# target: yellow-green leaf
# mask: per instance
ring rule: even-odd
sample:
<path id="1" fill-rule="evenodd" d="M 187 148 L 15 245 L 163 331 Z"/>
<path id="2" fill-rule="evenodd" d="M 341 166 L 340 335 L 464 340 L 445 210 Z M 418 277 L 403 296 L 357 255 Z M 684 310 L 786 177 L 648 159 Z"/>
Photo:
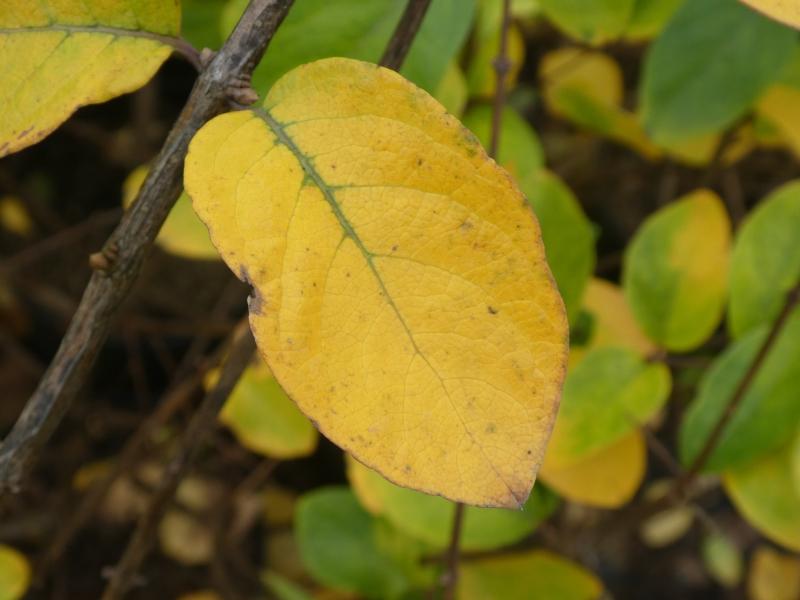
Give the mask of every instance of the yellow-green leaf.
<path id="1" fill-rule="evenodd" d="M 220 412 L 220 420 L 232 430 L 241 444 L 255 452 L 277 459 L 290 459 L 305 456 L 312 453 L 316 447 L 318 435 L 313 426 L 281 388 L 264 363 L 260 359 L 257 363 L 247 368 Z"/>
<path id="2" fill-rule="evenodd" d="M 727 493 L 741 514 L 755 527 L 770 539 L 794 551 L 800 551 L 800 489 L 795 485 L 792 477 L 794 444 L 800 443 L 800 436 L 792 443 L 787 444 L 777 452 L 738 468 L 725 472 L 723 480 Z"/>
<path id="3" fill-rule="evenodd" d="M 275 85 L 262 106 L 216 117 L 199 132 L 191 144 L 185 171 L 186 188 L 228 266 L 254 288 L 250 306 L 251 322 L 259 348 L 282 387 L 329 438 L 395 483 L 471 504 L 519 507 L 529 494 L 554 418 L 564 371 L 567 329 L 563 306 L 546 263 L 538 225 L 524 198 L 504 171 L 489 159 L 474 137 L 427 94 L 392 71 L 350 59 L 326 59 L 295 69 Z"/>
<path id="4" fill-rule="evenodd" d="M 173 207 L 159 232 L 156 242 L 159 247 L 172 254 L 186 258 L 201 260 L 219 260 L 219 253 L 211 242 L 207 229 L 192 208 L 191 202 L 186 194 L 182 193 Z M 140 166 L 132 171 L 125 180 L 123 184 L 123 208 L 128 209 L 134 201 L 147 173 L 147 166 Z"/>
<path id="5" fill-rule="evenodd" d="M 633 13 L 637 0 L 538 0 L 542 11 L 546 17 L 552 21 L 567 34 L 581 41 L 592 44 L 601 44 L 617 38 L 625 29 Z"/>
<path id="6" fill-rule="evenodd" d="M 636 492 L 644 476 L 647 462 L 646 445 L 642 434 L 638 429 L 619 440 L 591 455 L 587 459 L 561 469 L 551 468 L 546 455 L 540 474 L 541 480 L 565 498 L 574 502 L 602 508 L 616 508 L 628 502 Z"/>
<path id="7" fill-rule="evenodd" d="M 730 250 L 730 222 L 723 203 L 714 193 L 707 190 L 698 190 L 662 208 L 647 219 L 626 250 L 623 277 L 624 289 L 632 309 L 643 329 L 652 340 L 670 350 L 687 351 L 699 345 L 711 335 L 721 319 L 727 295 L 728 266 Z"/>
<path id="8" fill-rule="evenodd" d="M 602 347 L 590 351 L 569 373 L 564 389 L 562 404 L 547 454 L 547 461 L 551 468 L 560 470 L 577 464 L 618 441 L 653 417 L 667 399 L 671 385 L 669 370 L 662 364 L 648 363 L 631 351 L 620 347 Z"/>
<path id="9" fill-rule="evenodd" d="M 479 36 L 473 41 L 474 51 L 467 69 L 467 82 L 470 95 L 485 98 L 492 98 L 495 94 L 497 79 L 497 73 L 493 63 L 499 53 L 500 42 L 499 27 L 484 36 Z M 507 35 L 507 57 L 510 63 L 510 67 L 504 78 L 506 91 L 514 88 L 525 57 L 525 40 L 517 25 L 511 23 Z"/>
<path id="10" fill-rule="evenodd" d="M 550 112 L 591 131 L 629 147 L 650 159 L 658 158 L 662 153 L 647 138 L 635 116 L 621 107 L 623 92 L 622 72 L 618 64 L 609 56 L 600 52 L 592 52 L 577 48 L 566 48 L 553 51 L 545 55 L 541 63 L 539 73 L 543 83 L 545 104 Z"/>
<path id="11" fill-rule="evenodd" d="M 180 22 L 180 10 L 178 2 L 154 2 L 150 0 L 44 0 L 36 2 L 29 0 L 4 0 L 0 6 L 0 116 L 0 157 L 38 142 L 51 132 L 81 106 L 101 102 L 134 90 L 144 85 L 171 53 L 170 41 L 177 35 Z"/>
<path id="12" fill-rule="evenodd" d="M 23 597 L 29 585 L 31 576 L 31 568 L 26 558 L 20 553 L 14 549 L 6 545 L 0 544 L 0 599 L 5 600 L 16 600 Z"/>
<path id="13" fill-rule="evenodd" d="M 594 574 L 571 561 L 550 552 L 538 550 L 529 552 L 473 561 L 463 561 L 458 583 L 457 598 L 461 600 L 486 600 L 490 599 L 515 600 L 595 600 L 601 596 L 603 589 L 602 583 Z"/>
<path id="14" fill-rule="evenodd" d="M 798 29 L 800 29 L 800 5 L 794 0 L 741 0 L 741 1 L 767 16 L 773 19 Z"/>
<path id="15" fill-rule="evenodd" d="M 759 546 L 754 552 L 750 567 L 747 587 L 749 600 L 796 600 L 800 595 L 800 558 L 779 552 L 767 546 Z"/>
<path id="16" fill-rule="evenodd" d="M 438 549 L 444 549 L 450 541 L 455 505 L 450 501 L 397 486 L 388 481 L 379 474 L 348 456 L 347 461 L 347 473 L 353 489 L 362 505 L 374 514 L 384 517 L 399 530 Z M 508 545 L 521 539 L 532 532 L 556 508 L 558 501 L 554 495 L 537 486 L 521 510 L 470 507 L 466 507 L 460 545 L 465 550 L 488 550 Z"/>
<path id="17" fill-rule="evenodd" d="M 742 553 L 732 540 L 722 534 L 714 533 L 704 539 L 702 547 L 703 560 L 707 569 L 712 576 L 725 587 L 732 588 L 738 585 L 742 578 Z"/>
<path id="18" fill-rule="evenodd" d="M 592 349 L 607 346 L 618 346 L 628 348 L 636 352 L 640 357 L 647 357 L 655 351 L 656 347 L 643 333 L 634 316 L 620 287 L 605 280 L 594 278 L 588 283 L 584 297 L 583 305 L 590 318 L 588 336 L 583 346 L 571 345 L 570 367 L 574 366 L 586 352 Z"/>

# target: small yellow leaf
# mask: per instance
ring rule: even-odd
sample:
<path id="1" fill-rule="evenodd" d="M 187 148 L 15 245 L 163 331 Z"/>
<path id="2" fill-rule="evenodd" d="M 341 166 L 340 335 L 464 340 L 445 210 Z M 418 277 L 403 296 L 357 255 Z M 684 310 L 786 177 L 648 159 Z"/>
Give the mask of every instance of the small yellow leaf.
<path id="1" fill-rule="evenodd" d="M 196 517 L 177 510 L 169 510 L 158 525 L 158 536 L 162 552 L 183 565 L 195 565 L 206 564 L 210 562 L 214 551 L 214 543 L 213 534 L 207 523 L 202 522 Z"/>
<path id="2" fill-rule="evenodd" d="M 600 52 L 593 52 L 578 48 L 566 48 L 553 51 L 545 55 L 542 60 L 539 73 L 544 87 L 544 100 L 549 111 L 576 124 L 629 147 L 650 159 L 661 157 L 661 151 L 648 140 L 635 116 L 621 107 L 624 90 L 620 66 L 609 56 Z"/>
<path id="3" fill-rule="evenodd" d="M 751 7 L 771 18 L 798 29 L 800 29 L 800 4 L 795 0 L 739 0 Z"/>
<path id="4" fill-rule="evenodd" d="M 759 100 L 756 106 L 757 114 L 768 121 L 778 132 L 781 138 L 796 156 L 800 156 L 800 89 L 781 84 L 776 84 L 769 88 Z"/>
<path id="5" fill-rule="evenodd" d="M 31 575 L 31 568 L 26 558 L 19 552 L 7 545 L 0 544 L 0 599 L 5 600 L 15 600 L 22 598 L 29 586 Z"/>
<path id="6" fill-rule="evenodd" d="M 800 596 L 800 557 L 783 554 L 767 546 L 760 546 L 755 550 L 750 567 L 748 578 L 748 595 L 750 600 L 797 600 Z"/>
<path id="7" fill-rule="evenodd" d="M 551 488 L 567 499 L 579 503 L 604 508 L 614 508 L 624 505 L 633 497 L 644 476 L 646 464 L 646 446 L 642 434 L 638 429 L 629 435 L 593 454 L 589 458 L 562 469 L 551 468 L 546 457 L 540 473 L 541 479 Z"/>
<path id="8" fill-rule="evenodd" d="M 241 443 L 252 451 L 277 459 L 290 459 L 310 455 L 316 447 L 318 435 L 313 426 L 286 394 L 263 362 L 259 361 L 246 369 L 224 406 L 220 414 L 220 420 L 232 430 Z"/>
<path id="9" fill-rule="evenodd" d="M 641 525 L 639 533 L 644 543 L 651 547 L 658 548 L 668 546 L 684 536 L 689 530 L 694 520 L 694 513 L 691 507 L 684 505 L 679 505 L 660 512 L 650 517 Z M 645 490 L 644 497 L 650 501 L 655 501 L 660 499 L 670 490 L 673 484 L 672 480 L 659 480 L 654 482 Z"/>
<path id="10" fill-rule="evenodd" d="M 33 223 L 29 214 L 25 206 L 20 199 L 14 196 L 5 196 L 0 199 L 0 225 L 7 230 L 24 237 L 28 237 L 33 232 Z"/>
<path id="11" fill-rule="evenodd" d="M 180 8 L 178 2 L 157 2 L 137 3 L 102 0 L 4 0 L 0 6 L 0 146 L 0 157 L 38 142 L 64 121 L 79 107 L 104 101 L 139 88 L 147 82 L 172 51 L 168 36 L 177 36 L 180 20 Z"/>
<path id="12" fill-rule="evenodd" d="M 191 202 L 186 194 L 182 193 L 173 207 L 159 232 L 156 242 L 163 250 L 172 254 L 186 258 L 201 260 L 219 260 L 219 253 L 211 242 L 207 229 L 192 208 Z M 123 183 L 123 208 L 128 209 L 135 200 L 139 190 L 147 174 L 146 166 L 140 166 L 130 173 Z"/>
<path id="13" fill-rule="evenodd" d="M 509 176 L 487 156 L 475 138 L 429 96 L 392 71 L 351 59 L 326 59 L 292 70 L 273 87 L 262 107 L 225 114 L 209 122 L 192 141 L 186 162 L 185 183 L 195 209 L 211 230 L 212 239 L 231 269 L 255 288 L 250 303 L 251 324 L 260 350 L 282 387 L 329 438 L 395 483 L 475 505 L 519 507 L 528 496 L 552 427 L 564 374 L 567 326 L 562 302 L 547 268 L 538 223 Z"/>

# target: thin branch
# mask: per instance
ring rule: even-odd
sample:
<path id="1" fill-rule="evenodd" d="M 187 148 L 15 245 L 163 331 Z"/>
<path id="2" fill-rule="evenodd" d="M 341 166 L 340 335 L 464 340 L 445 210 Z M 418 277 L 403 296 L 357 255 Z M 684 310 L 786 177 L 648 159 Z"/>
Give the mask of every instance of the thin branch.
<path id="1" fill-rule="evenodd" d="M 159 230 L 181 191 L 183 166 L 189 143 L 195 134 L 207 121 L 225 110 L 229 92 L 239 82 L 251 74 L 294 0 L 251 0 L 240 21 L 223 47 L 210 61 L 196 82 L 189 98 L 159 154 L 153 162 L 136 200 L 105 244 L 102 254 L 93 257 L 92 264 L 96 269 L 85 291 L 75 314 L 55 356 L 11 432 L 0 447 L 0 491 L 18 490 L 30 464 L 57 427 L 87 379 L 100 349 L 106 340 L 114 317 L 133 284 Z"/>
<path id="2" fill-rule="evenodd" d="M 410 49 L 430 4 L 432 0 L 408 0 L 406 8 L 386 48 L 379 64 L 392 70 L 399 71 Z"/>
<path id="3" fill-rule="evenodd" d="M 143 422 L 127 441 L 124 447 L 117 457 L 110 472 L 92 486 L 53 537 L 39 563 L 36 574 L 40 579 L 44 578 L 49 567 L 62 556 L 74 537 L 95 513 L 113 484 L 122 474 L 131 470 L 136 463 L 143 449 L 152 438 L 154 433 L 171 419 L 189 400 L 202 383 L 204 377 L 209 370 L 219 364 L 229 344 L 224 344 L 202 363 L 191 376 L 178 382 L 167 392 L 155 411 Z"/>
<path id="4" fill-rule="evenodd" d="M 460 542 L 463 525 L 465 506 L 463 503 L 456 503 L 451 530 L 451 537 L 446 557 L 446 568 L 443 585 L 444 586 L 443 595 L 444 600 L 454 600 L 458 579 L 460 555 Z"/>
<path id="5" fill-rule="evenodd" d="M 773 346 L 794 309 L 800 302 L 800 281 L 787 294 L 786 299 L 782 308 L 749 368 L 739 383 L 731 399 L 706 440 L 705 444 L 692 462 L 679 482 L 680 490 L 689 481 L 693 480 L 703 469 L 722 437 L 727 426 L 733 417 Z"/>
<path id="6" fill-rule="evenodd" d="M 140 519 L 120 561 L 114 569 L 101 600 L 119 600 L 131 588 L 141 563 L 150 551 L 158 525 L 167 509 L 181 481 L 193 464 L 204 441 L 208 440 L 216 424 L 217 415 L 244 371 L 250 363 L 255 350 L 255 343 L 245 318 L 235 330 L 228 357 L 222 369 L 218 383 L 206 396 L 184 432 L 175 456 L 165 470 L 165 475 Z"/>
<path id="7" fill-rule="evenodd" d="M 496 78 L 496 86 L 494 98 L 490 144 L 488 150 L 490 156 L 496 157 L 500 141 L 502 115 L 506 96 L 506 77 L 512 67 L 508 55 L 508 33 L 510 25 L 510 0 L 503 0 L 503 11 L 501 24 L 499 52 L 494 62 L 494 66 Z"/>

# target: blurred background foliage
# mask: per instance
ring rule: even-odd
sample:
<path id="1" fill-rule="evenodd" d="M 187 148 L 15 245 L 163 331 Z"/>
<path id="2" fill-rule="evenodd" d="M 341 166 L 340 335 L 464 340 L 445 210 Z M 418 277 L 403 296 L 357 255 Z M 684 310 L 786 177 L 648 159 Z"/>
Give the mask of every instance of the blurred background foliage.
<path id="1" fill-rule="evenodd" d="M 800 591 L 800 310 L 785 311 L 786 297 L 800 280 L 800 51 L 797 32 L 734 0 L 514 0 L 506 47 L 509 61 L 497 159 L 515 179 L 539 218 L 549 262 L 567 308 L 573 344 L 560 413 L 538 482 L 523 510 L 466 508 L 458 599 L 727 598 L 798 600 Z M 158 529 L 159 553 L 149 560 L 137 598 L 277 597 L 281 599 L 426 598 L 440 581 L 455 506 L 448 501 L 397 487 L 325 442 L 259 361 L 247 370 L 220 416 L 220 429 Z M 32 566 L 89 487 L 112 468 L 126 439 L 153 409 L 173 400 L 177 409 L 149 432 L 147 454 L 117 478 L 94 518 L 29 597 L 96 598 L 103 567 L 117 554 L 160 477 L 202 385 L 175 403 L 176 386 L 243 313 L 246 289 L 227 272 L 184 194 L 169 217 L 84 398 L 57 435 L 30 491 L 4 501 L 0 530 L 0 600 L 20 598 L 29 587 Z M 193 82 L 189 65 L 172 59 L 146 88 L 102 106 L 83 108 L 48 140 L 0 162 L 0 351 L 0 427 L 9 429 L 55 348 L 89 274 L 84 257 L 98 246 L 132 198 Z M 491 133 L 502 16 L 502 0 L 433 0 L 401 73 L 434 96 L 488 145 Z M 377 62 L 405 6 L 403 0 L 297 0 L 254 75 L 254 87 L 262 97 L 279 76 L 299 64 L 334 55 Z M 246 0 L 183 0 L 183 36 L 198 48 L 219 48 L 246 4 Z M 644 517 L 640 508 L 670 493 L 703 452 L 716 424 L 737 395 L 738 408 L 692 480 L 685 498 Z M 769 339 L 757 372 L 748 372 Z"/>

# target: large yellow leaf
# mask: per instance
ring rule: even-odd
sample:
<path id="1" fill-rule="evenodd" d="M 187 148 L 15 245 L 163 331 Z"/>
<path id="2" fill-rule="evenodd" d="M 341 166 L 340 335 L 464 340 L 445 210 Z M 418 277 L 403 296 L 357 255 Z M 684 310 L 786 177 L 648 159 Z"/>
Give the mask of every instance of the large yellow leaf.
<path id="1" fill-rule="evenodd" d="M 800 30 L 800 4 L 795 0 L 739 0 L 744 3 L 761 12 L 771 18 L 791 26 Z"/>
<path id="2" fill-rule="evenodd" d="M 170 54 L 172 47 L 168 44 L 178 31 L 180 19 L 179 3 L 174 1 L 136 0 L 4 0 L 0 5 L 0 139 L 0 157 L 40 141 L 81 106 L 104 101 L 142 86 Z"/>
<path id="3" fill-rule="evenodd" d="M 262 107 L 219 116 L 204 127 L 191 143 L 185 171 L 185 187 L 226 263 L 255 289 L 250 304 L 251 323 L 260 349 L 281 386 L 329 438 L 397 484 L 476 505 L 519 507 L 528 496 L 553 424 L 564 373 L 567 327 L 563 306 L 546 263 L 538 223 L 509 176 L 488 157 L 473 136 L 428 95 L 393 72 L 359 61 L 338 58 L 319 61 L 293 70 L 273 87 Z"/>
<path id="4" fill-rule="evenodd" d="M 767 546 L 759 546 L 753 554 L 748 577 L 748 597 L 752 600 L 796 600 L 800 595 L 800 558 L 778 552 Z"/>

